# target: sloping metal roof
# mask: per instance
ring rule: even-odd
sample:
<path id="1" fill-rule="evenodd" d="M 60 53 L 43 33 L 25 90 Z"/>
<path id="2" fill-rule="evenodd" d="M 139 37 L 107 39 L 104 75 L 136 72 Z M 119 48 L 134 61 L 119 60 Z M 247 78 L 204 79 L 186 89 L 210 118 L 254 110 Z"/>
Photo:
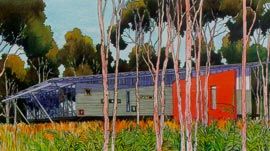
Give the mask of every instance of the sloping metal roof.
<path id="1" fill-rule="evenodd" d="M 103 87 L 102 82 L 102 75 L 101 74 L 97 75 L 82 76 L 72 77 L 54 78 L 38 84 L 30 87 L 6 98 L 2 102 L 10 101 L 10 100 L 22 98 L 31 98 L 31 94 L 44 94 L 52 91 L 56 91 L 61 88 L 69 86 L 73 84 L 80 83 L 86 83 L 90 84 L 93 88 L 101 91 Z M 135 87 L 136 76 L 136 72 L 123 72 L 118 74 L 118 85 L 119 89 L 130 88 Z M 211 73 L 216 73 L 231 70 L 237 70 L 237 76 L 241 76 L 241 64 L 230 64 L 228 65 L 221 65 L 211 66 Z M 139 71 L 139 87 L 151 86 L 153 85 L 153 81 L 151 73 L 148 71 Z M 171 85 L 175 80 L 174 69 L 167 69 L 165 76 L 165 85 Z M 112 90 L 114 86 L 114 76 L 116 76 L 112 73 L 108 75 L 108 81 L 109 89 Z M 250 69 L 259 66 L 259 62 L 247 63 L 247 74 L 250 74 Z M 180 68 L 180 78 L 183 79 L 185 78 L 185 70 Z M 201 75 L 204 75 L 205 71 L 205 67 L 201 67 Z M 194 77 L 196 73 L 194 69 L 192 71 L 192 76 Z M 160 77 L 161 79 L 161 72 Z"/>

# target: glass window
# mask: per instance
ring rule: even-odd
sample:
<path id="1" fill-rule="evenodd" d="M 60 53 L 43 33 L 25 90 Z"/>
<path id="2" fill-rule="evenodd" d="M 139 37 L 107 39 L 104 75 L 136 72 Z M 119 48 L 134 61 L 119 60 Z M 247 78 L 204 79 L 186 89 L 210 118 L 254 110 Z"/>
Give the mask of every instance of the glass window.
<path id="1" fill-rule="evenodd" d="M 216 99 L 217 95 L 217 91 L 215 90 L 217 90 L 216 86 L 211 86 L 211 95 L 212 105 L 212 109 L 216 109 L 217 107 L 217 97 Z"/>
<path id="2" fill-rule="evenodd" d="M 126 91 L 126 112 L 130 112 L 130 91 Z"/>

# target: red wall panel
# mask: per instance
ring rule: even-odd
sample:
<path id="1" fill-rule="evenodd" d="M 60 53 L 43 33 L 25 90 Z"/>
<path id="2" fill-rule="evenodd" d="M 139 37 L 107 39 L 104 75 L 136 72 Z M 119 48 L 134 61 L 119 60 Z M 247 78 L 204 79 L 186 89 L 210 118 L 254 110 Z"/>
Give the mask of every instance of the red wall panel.
<path id="1" fill-rule="evenodd" d="M 218 73 L 210 74 L 209 78 L 208 87 L 208 112 L 209 122 L 214 121 L 212 120 L 227 119 L 236 119 L 237 115 L 236 106 L 236 71 L 231 70 L 233 71 L 227 71 Z M 191 110 L 193 119 L 197 118 L 196 117 L 196 79 L 192 77 L 191 96 Z M 173 116 L 175 120 L 179 121 L 178 107 L 177 105 L 178 103 L 176 89 L 176 82 L 174 82 L 172 87 L 173 103 Z M 201 113 L 206 109 L 203 108 L 204 92 L 203 94 L 204 88 L 205 76 L 201 76 L 201 95 L 199 101 L 199 109 L 200 113 L 199 118 L 203 118 Z M 180 80 L 180 85 L 182 108 L 182 112 L 184 118 L 185 110 L 185 80 Z M 216 107 L 215 110 L 212 106 L 212 93 L 211 89 L 212 87 L 216 87 Z"/>

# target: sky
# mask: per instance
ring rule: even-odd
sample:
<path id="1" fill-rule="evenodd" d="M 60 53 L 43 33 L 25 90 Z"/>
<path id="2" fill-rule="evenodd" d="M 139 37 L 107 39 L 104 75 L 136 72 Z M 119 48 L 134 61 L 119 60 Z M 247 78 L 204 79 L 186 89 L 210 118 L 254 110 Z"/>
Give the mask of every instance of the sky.
<path id="1" fill-rule="evenodd" d="M 65 39 L 64 37 L 66 32 L 70 31 L 76 27 L 81 29 L 82 33 L 92 38 L 94 42 L 94 44 L 98 44 L 100 41 L 100 37 L 98 21 L 97 12 L 97 0 L 45 0 L 46 7 L 45 8 L 45 12 L 47 19 L 45 24 L 50 25 L 54 34 L 53 35 L 60 49 L 65 43 Z M 105 12 L 105 28 L 107 28 L 110 22 L 111 14 L 111 10 L 110 3 L 108 3 L 108 6 Z M 124 59 L 128 59 L 129 51 L 121 51 L 120 57 Z M 127 50 L 131 48 L 133 46 L 128 46 Z M 114 48 L 110 49 L 113 51 Z M 113 55 L 114 57 L 114 52 Z"/>
<path id="2" fill-rule="evenodd" d="M 66 32 L 71 30 L 76 27 L 81 29 L 82 33 L 92 38 L 95 44 L 99 43 L 100 39 L 98 20 L 97 13 L 97 0 L 45 0 L 46 7 L 45 8 L 45 13 L 47 17 L 45 24 L 50 25 L 54 34 L 53 34 L 59 48 L 62 48 L 65 42 L 65 38 L 64 37 Z M 109 3 L 105 15 L 105 28 L 107 27 L 110 21 L 111 11 L 111 7 Z M 128 55 L 133 45 L 129 45 L 125 51 L 121 51 L 120 58 L 128 60 Z M 215 42 L 217 50 L 221 46 L 222 42 L 222 37 L 225 35 L 223 34 L 215 38 Z M 182 45 L 180 54 L 180 59 L 183 60 L 184 58 L 184 43 Z M 164 32 L 163 40 L 164 46 L 166 39 L 166 32 Z M 115 50 L 112 49 L 113 55 Z M 183 43 L 183 39 L 182 42 Z"/>
<path id="3" fill-rule="evenodd" d="M 54 37 L 59 47 L 62 47 L 65 42 L 64 36 L 67 31 L 71 31 L 72 29 L 76 27 L 81 29 L 83 33 L 91 37 L 94 41 L 96 44 L 99 40 L 99 30 L 98 26 L 97 9 L 97 1 L 95 0 L 45 0 L 46 7 L 45 8 L 45 13 L 47 17 L 46 24 L 51 26 L 52 30 L 54 33 Z"/>

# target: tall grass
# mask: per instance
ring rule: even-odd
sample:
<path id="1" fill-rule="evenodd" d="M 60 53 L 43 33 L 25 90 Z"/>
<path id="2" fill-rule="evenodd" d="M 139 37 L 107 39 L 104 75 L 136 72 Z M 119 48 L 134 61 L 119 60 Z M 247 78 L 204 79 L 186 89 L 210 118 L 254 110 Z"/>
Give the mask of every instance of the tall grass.
<path id="1" fill-rule="evenodd" d="M 29 125 L 23 124 L 19 124 L 15 127 L 12 125 L 0 125 L 0 151 L 10 151 L 14 150 L 19 151 L 31 150 L 36 151 L 52 151 L 60 150 L 67 151 L 65 150 L 73 151 L 77 150 L 81 151 L 88 150 L 102 150 L 103 137 L 102 128 L 103 125 L 101 121 L 93 121 L 89 122 L 72 122 L 49 124 L 33 124 Z M 241 150 L 241 134 L 240 136 L 241 123 L 232 121 L 228 122 L 224 121 L 213 122 L 209 127 L 199 126 L 198 133 L 198 150 L 202 151 L 237 150 Z M 155 150 L 155 134 L 153 130 L 153 122 L 149 120 L 140 122 L 138 127 L 135 122 L 122 120 L 117 122 L 116 128 L 117 132 L 116 145 L 116 150 L 122 151 L 126 150 L 131 151 L 150 151 Z M 262 150 L 270 150 L 270 130 L 266 128 L 258 121 L 249 121 L 247 136 L 248 136 L 247 144 L 248 150 L 254 150 L 258 151 Z M 164 139 L 163 150 L 170 151 L 179 150 L 180 140 L 178 124 L 172 121 L 167 121 L 164 133 Z"/>

